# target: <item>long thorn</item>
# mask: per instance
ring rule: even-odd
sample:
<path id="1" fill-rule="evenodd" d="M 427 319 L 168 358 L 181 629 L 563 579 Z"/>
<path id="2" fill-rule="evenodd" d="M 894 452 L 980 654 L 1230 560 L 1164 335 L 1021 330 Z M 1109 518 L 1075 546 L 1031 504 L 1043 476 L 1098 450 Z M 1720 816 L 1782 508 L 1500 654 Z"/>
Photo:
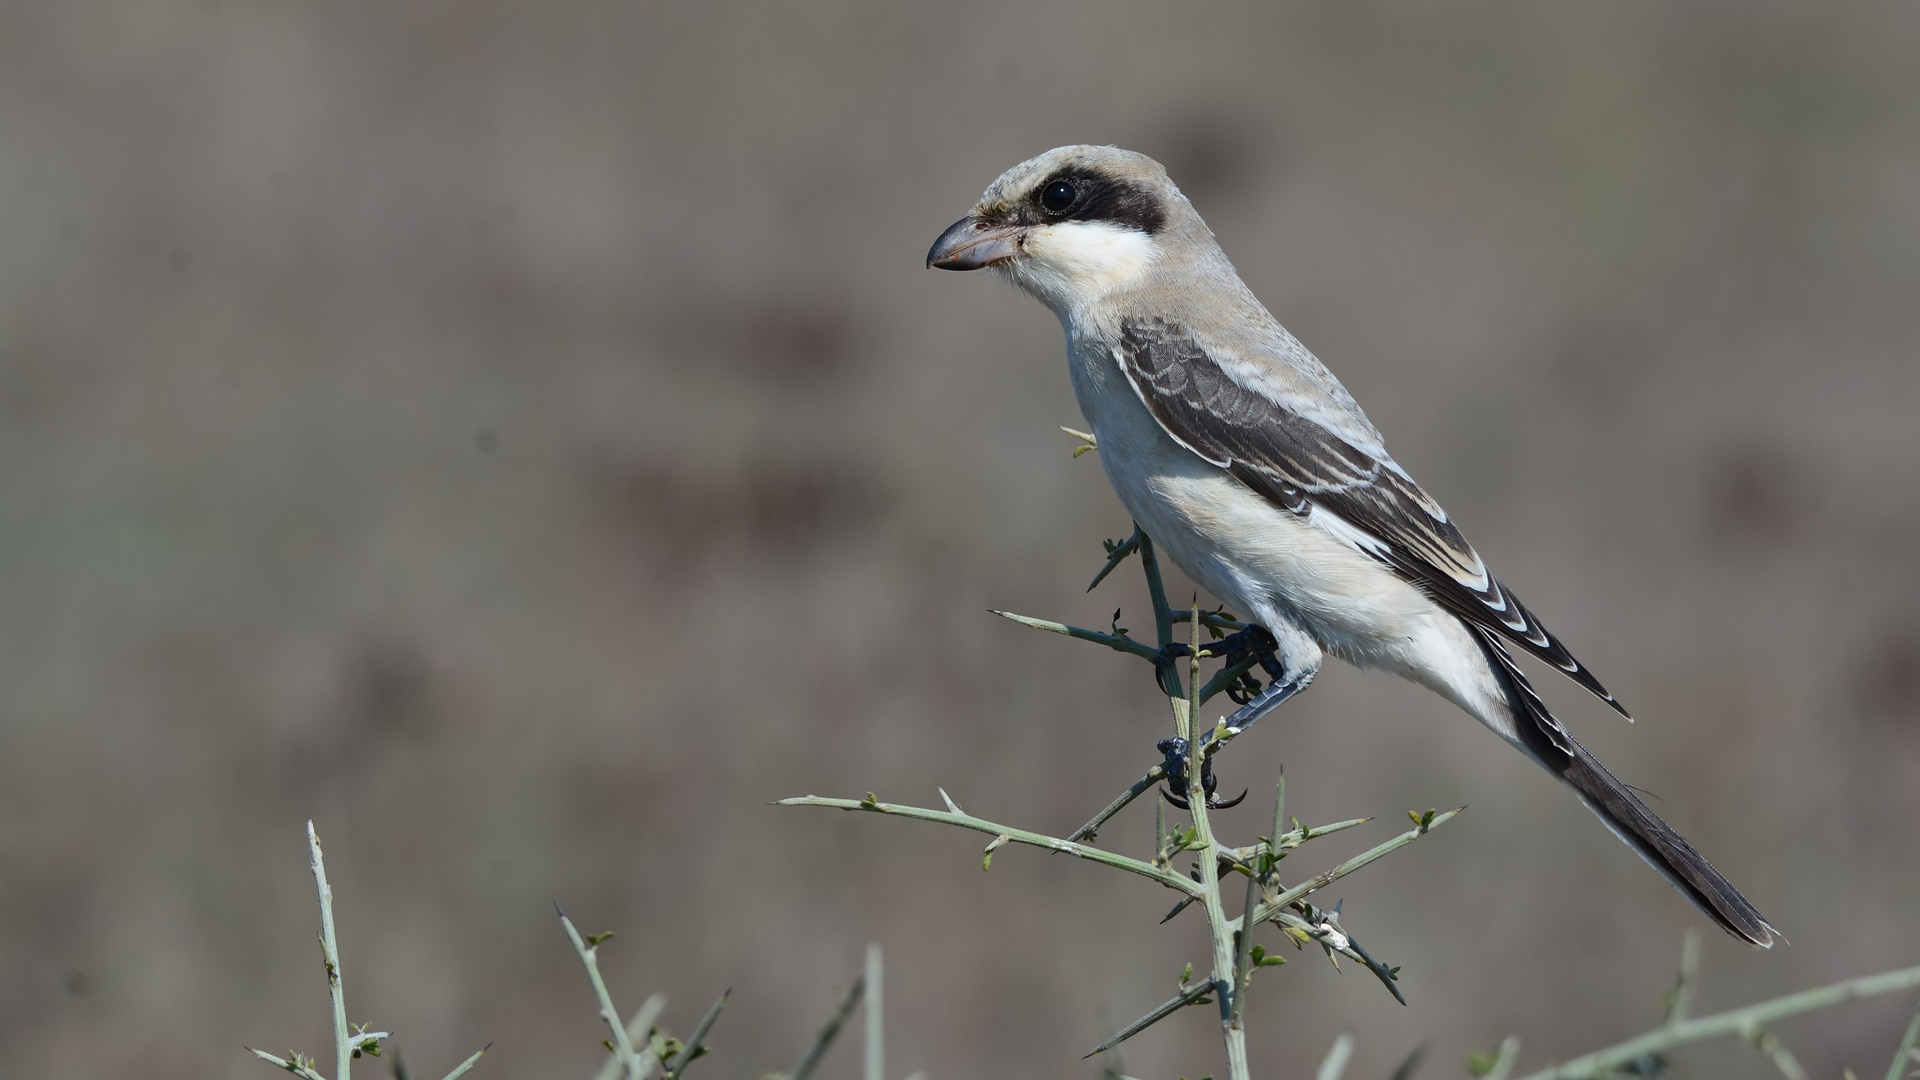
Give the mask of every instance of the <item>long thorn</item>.
<path id="1" fill-rule="evenodd" d="M 863 998 L 864 992 L 864 975 L 855 979 L 816 1036 L 815 1040 L 787 1076 L 786 1080 L 806 1080 L 832 1043 Z"/>
<path id="2" fill-rule="evenodd" d="M 714 1003 L 682 1044 L 681 1049 L 666 1066 L 664 1076 L 669 1080 L 677 1080 L 690 1062 L 704 1051 L 703 1041 L 709 1033 L 730 997 L 731 988 L 727 988 Z"/>
<path id="3" fill-rule="evenodd" d="M 1322 1063 L 1316 1075 L 1316 1080 L 1340 1080 L 1353 1054 L 1354 1041 L 1351 1035 L 1343 1032 L 1336 1039 Z"/>
<path id="4" fill-rule="evenodd" d="M 1092 842 L 1097 836 L 1098 830 L 1110 819 L 1132 801 L 1158 784 L 1167 775 L 1163 764 L 1155 764 L 1143 776 L 1092 818 L 1069 835 L 1067 839 L 1074 842 Z"/>
<path id="5" fill-rule="evenodd" d="M 1139 550 L 1139 538 L 1143 535 L 1136 525 L 1134 533 L 1126 540 L 1115 546 L 1108 554 L 1107 561 L 1093 579 L 1086 591 L 1091 592 L 1127 557 Z"/>
<path id="6" fill-rule="evenodd" d="M 477 1051 L 447 1074 L 442 1080 L 458 1080 L 474 1067 L 490 1046 Z"/>
<path id="7" fill-rule="evenodd" d="M 1210 981 L 1204 981 L 1182 991 L 1104 1041 L 1083 1056 L 1083 1061 L 1122 1043 L 1183 1007 L 1197 1003 L 1215 988 Z"/>

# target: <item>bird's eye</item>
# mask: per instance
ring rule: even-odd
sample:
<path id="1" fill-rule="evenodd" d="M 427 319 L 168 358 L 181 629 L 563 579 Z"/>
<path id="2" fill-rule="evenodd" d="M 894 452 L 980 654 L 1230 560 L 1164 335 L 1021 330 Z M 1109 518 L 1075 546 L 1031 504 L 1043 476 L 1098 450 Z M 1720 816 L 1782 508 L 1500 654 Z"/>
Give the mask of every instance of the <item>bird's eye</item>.
<path id="1" fill-rule="evenodd" d="M 1041 193 L 1040 200 L 1041 206 L 1049 212 L 1058 213 L 1067 210 L 1076 200 L 1078 192 L 1072 184 L 1062 180 L 1056 180 L 1046 186 Z"/>

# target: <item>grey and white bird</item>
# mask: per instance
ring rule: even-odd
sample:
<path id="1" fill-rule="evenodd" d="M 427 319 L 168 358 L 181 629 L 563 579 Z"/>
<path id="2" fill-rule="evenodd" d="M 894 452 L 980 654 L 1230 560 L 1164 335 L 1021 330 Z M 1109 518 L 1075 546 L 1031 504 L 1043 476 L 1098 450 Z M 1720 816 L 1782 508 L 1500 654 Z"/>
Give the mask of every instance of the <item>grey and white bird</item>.
<path id="1" fill-rule="evenodd" d="M 1382 437 L 1334 375 L 1269 313 L 1244 284 L 1205 223 L 1157 161 L 1119 148 L 1081 145 L 1057 148 L 1011 168 L 988 188 L 974 210 L 939 236 L 926 265 L 951 270 L 994 269 L 1056 313 L 1065 331 L 1071 384 L 1111 484 L 1139 527 L 1190 577 L 1274 636 L 1284 674 L 1230 721 L 1241 726 L 1308 685 L 1328 652 L 1361 667 L 1390 670 L 1447 698 L 1564 782 L 1613 832 L 1721 927 L 1756 946 L 1771 946 L 1777 933 L 1737 889 L 1584 748 L 1551 713 L 1520 670 L 1513 650 L 1543 659 L 1620 712 L 1627 711 L 1488 569 L 1445 512 L 1387 452 Z"/>

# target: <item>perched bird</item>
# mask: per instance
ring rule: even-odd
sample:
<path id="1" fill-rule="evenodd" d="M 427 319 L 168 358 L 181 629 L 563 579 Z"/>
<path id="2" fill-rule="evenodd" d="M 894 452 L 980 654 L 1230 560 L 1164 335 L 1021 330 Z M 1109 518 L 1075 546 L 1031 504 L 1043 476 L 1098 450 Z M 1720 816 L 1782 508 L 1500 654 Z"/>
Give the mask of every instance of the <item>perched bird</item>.
<path id="1" fill-rule="evenodd" d="M 1204 221 L 1155 160 L 1119 148 L 1082 145 L 1057 148 L 1013 167 L 992 184 L 972 211 L 938 237 L 926 265 L 949 270 L 995 269 L 1056 313 L 1066 333 L 1071 384 L 1113 488 L 1140 527 L 1189 576 L 1272 634 L 1284 674 L 1229 721 L 1238 727 L 1307 686 L 1329 652 L 1361 667 L 1386 669 L 1445 696 L 1560 779 L 1619 837 L 1725 930 L 1757 946 L 1770 947 L 1777 933 L 1737 889 L 1586 750 L 1549 711 L 1516 664 L 1513 649 L 1543 659 L 1625 715 L 1627 711 L 1491 573 L 1445 512 L 1387 452 L 1382 437 L 1335 376 L 1267 311 L 1241 280 Z"/>

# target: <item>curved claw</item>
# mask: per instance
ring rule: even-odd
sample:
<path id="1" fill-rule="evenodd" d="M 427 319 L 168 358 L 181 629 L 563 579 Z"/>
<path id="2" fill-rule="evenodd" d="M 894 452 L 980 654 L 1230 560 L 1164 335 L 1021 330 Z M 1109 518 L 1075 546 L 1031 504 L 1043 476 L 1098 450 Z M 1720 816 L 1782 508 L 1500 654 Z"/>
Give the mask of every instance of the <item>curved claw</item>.
<path id="1" fill-rule="evenodd" d="M 1241 794 L 1229 800 L 1219 800 L 1209 792 L 1206 803 L 1208 809 L 1216 810 L 1232 808 L 1244 801 L 1248 794 L 1248 790 L 1244 790 Z M 1183 811 L 1191 809 L 1191 803 L 1186 797 L 1175 795 L 1170 789 L 1162 788 L 1160 793 L 1168 803 Z"/>
<path id="2" fill-rule="evenodd" d="M 1189 646 L 1175 643 L 1162 647 L 1153 661 L 1155 681 L 1162 693 L 1169 694 L 1174 693 L 1167 680 L 1174 669 L 1174 665 L 1177 660 L 1187 658 L 1193 654 Z"/>
<path id="3" fill-rule="evenodd" d="M 1167 776 L 1168 785 L 1161 789 L 1161 794 L 1172 805 L 1182 810 L 1191 810 L 1191 803 L 1185 795 L 1176 793 L 1176 789 L 1185 789 L 1188 784 L 1188 770 L 1190 762 L 1190 746 L 1186 740 L 1175 737 L 1161 740 L 1156 746 L 1165 756 L 1164 766 Z M 1207 809 L 1224 809 L 1236 806 L 1249 794 L 1246 790 L 1232 799 L 1223 801 L 1218 799 L 1215 792 L 1217 782 L 1212 769 L 1211 757 L 1202 763 L 1201 781 Z"/>

